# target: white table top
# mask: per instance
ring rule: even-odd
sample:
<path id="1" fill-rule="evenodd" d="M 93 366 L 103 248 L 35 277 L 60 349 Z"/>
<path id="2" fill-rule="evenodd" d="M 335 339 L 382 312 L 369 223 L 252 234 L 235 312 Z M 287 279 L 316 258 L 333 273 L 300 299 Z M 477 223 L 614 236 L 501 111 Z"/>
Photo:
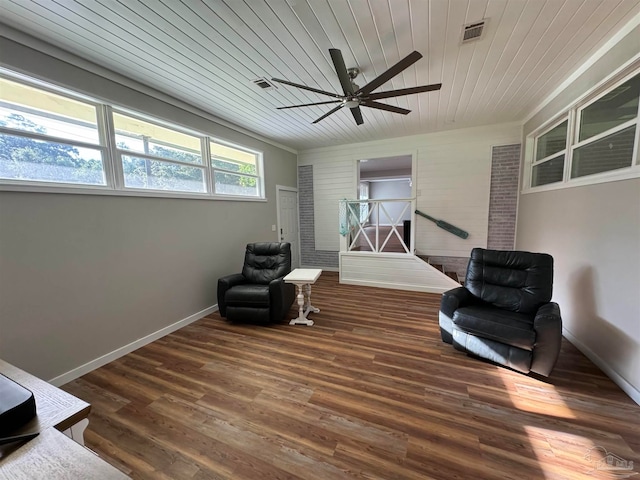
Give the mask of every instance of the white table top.
<path id="1" fill-rule="evenodd" d="M 315 282 L 320 276 L 323 270 L 319 269 L 305 269 L 299 268 L 294 270 L 284 277 L 284 281 L 287 283 L 307 283 L 311 284 Z"/>

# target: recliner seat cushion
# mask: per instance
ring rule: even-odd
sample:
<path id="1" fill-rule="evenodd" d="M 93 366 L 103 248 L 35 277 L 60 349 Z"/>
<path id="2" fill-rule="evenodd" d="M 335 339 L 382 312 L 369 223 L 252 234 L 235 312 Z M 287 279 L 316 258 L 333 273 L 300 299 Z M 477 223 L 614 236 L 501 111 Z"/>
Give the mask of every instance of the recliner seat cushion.
<path id="1" fill-rule="evenodd" d="M 460 308 L 456 310 L 453 316 L 453 322 L 459 329 L 472 335 L 491 340 L 529 351 L 533 350 L 536 336 L 533 326 L 533 316 L 516 312 L 501 310 L 491 306 L 478 305 Z"/>
<path id="2" fill-rule="evenodd" d="M 252 307 L 256 308 L 261 307 L 268 307 L 270 303 L 270 294 L 268 285 L 249 284 L 235 286 L 226 292 L 225 299 L 227 306 L 237 306 Z"/>

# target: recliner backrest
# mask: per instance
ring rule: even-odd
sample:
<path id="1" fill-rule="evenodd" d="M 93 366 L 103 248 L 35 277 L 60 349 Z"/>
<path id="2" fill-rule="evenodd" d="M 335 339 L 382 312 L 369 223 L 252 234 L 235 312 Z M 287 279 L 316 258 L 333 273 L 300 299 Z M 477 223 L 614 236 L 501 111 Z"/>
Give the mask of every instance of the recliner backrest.
<path id="1" fill-rule="evenodd" d="M 268 284 L 273 280 L 286 275 L 291 272 L 291 250 L 290 243 L 264 242 L 262 243 L 251 243 L 246 245 L 245 259 L 242 274 L 250 283 L 259 284 Z"/>
<path id="2" fill-rule="evenodd" d="M 533 313 L 543 304 L 551 300 L 553 285 L 553 259 L 549 254 L 518 251 L 503 251 L 474 248 L 471 254 L 465 281 L 465 286 L 472 294 L 486 302 L 503 309 L 523 313 Z"/>

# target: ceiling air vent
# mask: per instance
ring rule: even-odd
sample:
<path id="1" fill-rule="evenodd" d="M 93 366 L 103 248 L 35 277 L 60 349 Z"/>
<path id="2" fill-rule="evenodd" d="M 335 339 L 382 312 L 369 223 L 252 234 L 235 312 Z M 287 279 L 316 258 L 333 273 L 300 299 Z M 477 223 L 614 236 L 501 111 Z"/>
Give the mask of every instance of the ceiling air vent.
<path id="1" fill-rule="evenodd" d="M 463 26 L 462 43 L 467 43 L 472 41 L 479 40 L 482 36 L 484 29 L 485 25 L 485 21 L 481 21 L 481 22 L 470 24 Z"/>
<path id="2" fill-rule="evenodd" d="M 255 80 L 253 80 L 254 85 L 255 84 L 262 89 L 270 89 L 274 88 L 274 85 L 269 82 L 266 78 L 259 78 Z"/>

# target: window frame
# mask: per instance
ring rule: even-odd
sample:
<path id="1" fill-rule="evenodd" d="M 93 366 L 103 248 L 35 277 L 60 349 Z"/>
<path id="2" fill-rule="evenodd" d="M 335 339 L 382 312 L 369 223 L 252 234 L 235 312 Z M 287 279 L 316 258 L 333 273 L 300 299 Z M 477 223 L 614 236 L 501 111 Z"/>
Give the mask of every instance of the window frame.
<path id="1" fill-rule="evenodd" d="M 19 130 L 0 126 L 0 134 L 16 136 L 41 141 L 55 143 L 100 151 L 101 155 L 102 168 L 105 180 L 105 185 L 94 184 L 76 183 L 60 181 L 8 179 L 0 178 L 0 186 L 18 186 L 32 187 L 45 186 L 51 188 L 59 187 L 63 188 L 107 190 L 112 188 L 111 183 L 111 174 L 109 166 L 109 154 L 104 130 L 101 124 L 102 105 L 94 100 L 81 95 L 76 95 L 72 92 L 17 74 L 0 69 L 0 79 L 4 79 L 78 102 L 91 106 L 95 109 L 96 117 L 96 125 L 98 133 L 98 144 L 80 141 L 76 141 L 56 136 Z"/>
<path id="2" fill-rule="evenodd" d="M 0 178 L 0 191 L 19 191 L 53 193 L 172 198 L 266 202 L 264 163 L 264 155 L 262 151 L 233 143 L 214 135 L 200 131 L 157 117 L 122 106 L 98 101 L 85 95 L 38 80 L 0 67 L 0 77 L 23 85 L 95 107 L 99 144 L 94 144 L 60 138 L 55 136 L 17 130 L 0 126 L 0 133 L 96 150 L 101 152 L 105 185 L 99 185 L 49 181 L 10 179 Z M 120 114 L 184 134 L 194 136 L 199 140 L 202 163 L 191 163 L 162 157 L 117 147 L 113 113 Z M 201 169 L 203 173 L 204 192 L 126 187 L 122 159 L 122 155 Z M 240 174 L 257 178 L 258 196 L 234 195 L 215 192 L 214 173 L 209 146 L 209 141 L 256 155 L 256 174 Z"/>
<path id="3" fill-rule="evenodd" d="M 569 140 L 568 141 L 571 125 L 569 118 L 570 114 L 565 114 L 560 117 L 551 123 L 533 138 L 533 151 L 532 162 L 530 170 L 530 178 L 532 183 L 534 175 L 533 173 L 534 168 L 539 166 L 561 156 L 564 156 L 563 169 L 563 179 L 567 168 L 568 158 L 568 152 L 570 147 Z M 538 147 L 538 142 L 540 138 L 566 121 L 567 123 L 567 138 L 565 138 L 565 145 L 564 149 L 549 155 L 539 160 L 536 160 Z M 530 188 L 535 188 L 544 187 L 548 185 L 554 185 L 560 182 L 554 182 L 536 186 Z"/>
<path id="4" fill-rule="evenodd" d="M 122 190 L 129 191 L 176 193 L 183 193 L 200 196 L 209 196 L 209 190 L 207 178 L 209 174 L 206 160 L 203 156 L 202 146 L 203 140 L 203 135 L 144 115 L 130 110 L 116 107 L 107 107 L 108 113 L 112 123 L 112 139 L 115 158 L 119 168 L 122 182 Z M 179 133 L 195 137 L 199 140 L 202 163 L 191 163 L 178 160 L 174 160 L 159 156 L 133 150 L 122 149 L 117 147 L 116 130 L 113 123 L 114 113 L 151 124 L 175 131 Z M 193 192 L 178 190 L 171 190 L 148 188 L 127 187 L 125 184 L 123 156 L 138 158 L 165 163 L 197 168 L 203 170 L 203 183 L 205 190 L 204 192 Z"/>
<path id="5" fill-rule="evenodd" d="M 521 190 L 522 194 L 602 183 L 640 177 L 640 159 L 638 153 L 640 149 L 640 100 L 635 118 L 629 120 L 598 134 L 583 140 L 579 142 L 581 112 L 602 98 L 621 85 L 635 77 L 640 75 L 640 61 L 635 63 L 592 89 L 580 99 L 567 108 L 559 115 L 527 135 L 525 142 L 523 186 Z M 615 134 L 635 124 L 634 147 L 630 166 L 571 178 L 571 174 L 574 158 L 574 151 L 579 148 Z M 565 160 L 562 181 L 532 187 L 533 175 L 533 168 L 560 154 L 560 152 L 536 161 L 537 142 L 540 137 L 568 119 L 567 142 L 565 150 Z"/>
<path id="6" fill-rule="evenodd" d="M 209 137 L 207 144 L 207 158 L 210 165 L 210 172 L 211 190 L 213 194 L 225 197 L 258 198 L 263 198 L 265 195 L 264 187 L 263 158 L 263 153 L 259 151 L 244 147 L 213 137 Z M 250 154 L 256 155 L 256 174 L 242 173 L 224 169 L 213 165 L 213 155 L 210 146 L 211 143 L 216 143 L 226 147 L 235 149 Z M 256 178 L 258 189 L 258 196 L 252 196 L 236 195 L 217 193 L 215 190 L 215 171 Z M 227 159 L 232 161 L 234 159 Z"/>

